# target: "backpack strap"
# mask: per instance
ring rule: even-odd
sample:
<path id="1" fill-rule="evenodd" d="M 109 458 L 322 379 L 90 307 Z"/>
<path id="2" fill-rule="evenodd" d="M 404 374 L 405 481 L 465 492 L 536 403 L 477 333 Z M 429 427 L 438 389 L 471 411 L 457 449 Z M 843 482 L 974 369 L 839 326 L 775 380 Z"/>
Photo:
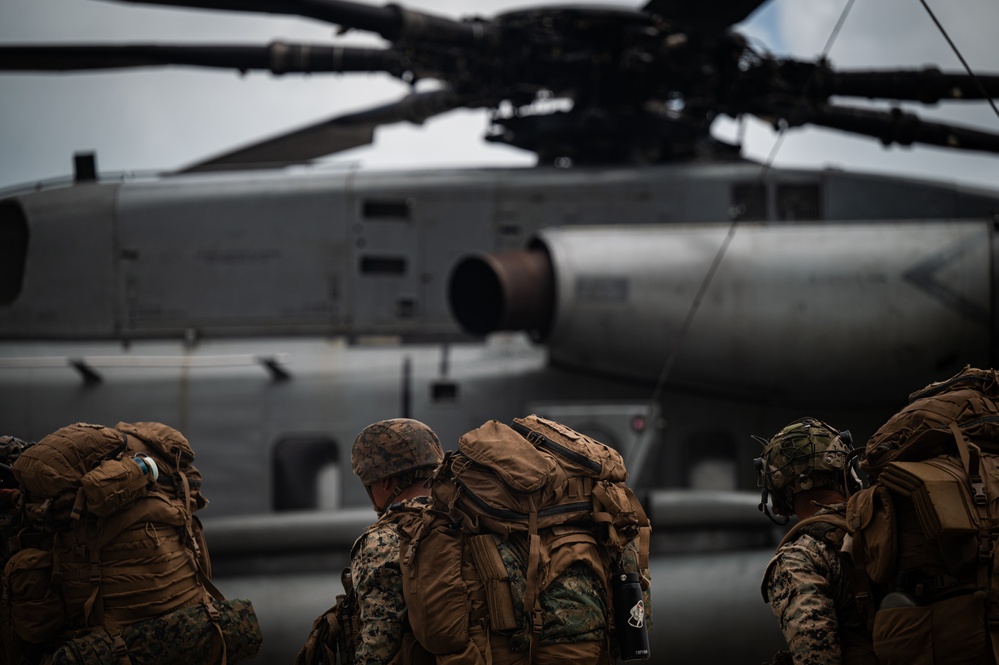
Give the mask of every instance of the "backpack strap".
<path id="1" fill-rule="evenodd" d="M 514 630 L 518 625 L 513 603 L 511 584 L 508 572 L 503 562 L 494 538 L 491 534 L 480 534 L 469 538 L 470 550 L 475 568 L 485 588 L 491 628 L 495 631 Z"/>
<path id="2" fill-rule="evenodd" d="M 532 636 L 531 643 L 532 653 L 536 641 L 535 637 L 539 636 L 543 626 L 542 610 L 538 585 L 542 552 L 542 543 L 537 524 L 537 508 L 533 496 L 529 496 L 528 500 L 530 508 L 528 538 L 529 536 L 529 546 L 526 576 L 525 611 L 530 607 Z"/>
<path id="3" fill-rule="evenodd" d="M 989 508 L 989 498 L 986 494 L 980 472 L 981 454 L 979 447 L 969 442 L 957 422 L 953 420 L 948 427 L 953 435 L 972 490 L 977 519 L 979 547 L 978 549 L 977 588 L 985 591 L 986 623 L 992 643 L 995 660 L 999 663 L 999 572 L 996 568 L 996 561 L 999 556 L 999 540 L 993 538 L 992 529 L 993 521 Z"/>
<path id="4" fill-rule="evenodd" d="M 119 665 L 131 665 L 131 661 L 129 657 L 127 646 L 121 633 L 117 625 L 106 627 L 112 639 Z"/>
<path id="5" fill-rule="evenodd" d="M 836 527 L 844 533 L 849 531 L 845 516 L 837 513 L 824 513 L 811 516 L 800 521 L 796 524 L 788 531 L 780 542 L 777 548 L 778 549 L 788 543 L 795 538 L 803 531 L 815 537 L 816 532 L 823 540 Z M 828 525 L 829 528 L 815 530 L 815 525 Z"/>
<path id="6" fill-rule="evenodd" d="M 835 513 L 824 513 L 818 515 L 814 515 L 799 521 L 787 532 L 778 545 L 773 556 L 767 566 L 762 579 L 761 593 L 765 602 L 770 603 L 767 587 L 767 581 L 779 558 L 776 552 L 799 536 L 803 532 L 815 538 L 823 540 L 837 546 L 841 543 L 842 539 L 838 543 L 828 537 L 836 529 L 845 534 L 849 532 L 845 516 Z"/>

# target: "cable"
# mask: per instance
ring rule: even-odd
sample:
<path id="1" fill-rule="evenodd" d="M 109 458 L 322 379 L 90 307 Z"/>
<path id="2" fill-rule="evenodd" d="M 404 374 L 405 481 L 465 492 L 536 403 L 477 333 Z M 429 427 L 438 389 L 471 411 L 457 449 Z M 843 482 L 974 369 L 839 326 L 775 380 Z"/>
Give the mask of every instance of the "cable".
<path id="1" fill-rule="evenodd" d="M 691 327 L 695 316 L 731 243 L 741 216 L 745 213 L 745 206 L 741 205 L 731 211 L 731 222 L 725 237 L 720 245 L 710 266 L 704 277 L 687 313 L 668 356 L 664 363 L 646 411 L 646 422 L 652 422 L 652 414 L 661 397 L 670 374 Z M 788 124 L 783 122 L 768 159 L 762 164 L 757 180 L 757 185 L 762 184 L 770 170 L 783 140 Z M 855 0 L 848 0 L 823 50 L 821 58 L 824 60 L 839 34 Z"/>
<path id="2" fill-rule="evenodd" d="M 949 35 L 930 8 L 925 0 L 920 0 L 920 2 L 964 67 L 967 72 L 972 78 L 995 113 L 999 118 L 999 109 L 976 74 L 973 71 Z"/>

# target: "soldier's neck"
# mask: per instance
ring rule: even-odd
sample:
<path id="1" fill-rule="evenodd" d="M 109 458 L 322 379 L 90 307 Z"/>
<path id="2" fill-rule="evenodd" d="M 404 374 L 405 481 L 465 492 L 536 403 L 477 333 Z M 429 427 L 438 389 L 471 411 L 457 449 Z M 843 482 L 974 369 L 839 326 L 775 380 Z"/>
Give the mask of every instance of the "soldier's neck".
<path id="1" fill-rule="evenodd" d="M 829 488 L 819 488 L 800 492 L 794 495 L 794 511 L 799 520 L 809 517 L 816 513 L 823 506 L 846 502 L 845 496 L 837 490 Z"/>

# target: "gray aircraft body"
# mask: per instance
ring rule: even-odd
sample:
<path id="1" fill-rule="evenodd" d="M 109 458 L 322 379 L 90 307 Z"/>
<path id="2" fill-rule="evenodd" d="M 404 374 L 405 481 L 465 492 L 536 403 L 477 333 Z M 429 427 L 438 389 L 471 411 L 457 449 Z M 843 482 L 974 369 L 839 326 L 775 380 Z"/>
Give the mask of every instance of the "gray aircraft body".
<path id="1" fill-rule="evenodd" d="M 265 633 L 264 662 L 286 662 L 304 639 L 311 619 L 332 603 L 350 543 L 374 517 L 349 467 L 349 446 L 358 430 L 380 418 L 405 415 L 428 421 L 452 447 L 460 434 L 486 421 L 539 412 L 588 432 L 625 453 L 635 485 L 649 504 L 656 534 L 654 650 L 680 662 L 762 659 L 780 646 L 780 636 L 757 588 L 775 533 L 757 510 L 751 461 L 758 450 L 749 433 L 769 433 L 806 411 L 868 435 L 912 390 L 969 364 L 989 365 L 995 356 L 995 193 L 833 172 L 774 171 L 762 187 L 775 206 L 733 226 L 725 217 L 760 167 L 748 164 L 575 171 L 495 170 L 424 175 L 360 173 L 201 175 L 132 183 L 94 183 L 15 196 L 0 203 L 3 224 L 25 224 L 30 236 L 19 292 L 0 312 L 0 417 L 5 429 L 32 440 L 73 421 L 157 420 L 176 426 L 194 443 L 210 500 L 205 519 L 222 591 L 255 600 Z M 679 330 L 708 266 L 733 228 L 726 256 L 685 336 Z M 706 639 L 717 617 L 738 628 L 739 643 Z M 811 191 L 808 215 L 790 214 L 781 197 Z M 673 348 L 675 368 L 655 399 L 650 393 Z M 464 330 L 451 311 L 467 320 L 477 335 Z"/>
<path id="2" fill-rule="evenodd" d="M 828 98 L 882 91 L 891 99 L 980 98 L 999 91 L 999 76 L 982 76 L 983 94 L 960 75 L 925 75 L 837 74 L 826 65 L 758 58 L 729 28 L 759 3 L 707 3 L 696 9 L 656 0 L 641 8 L 538 8 L 467 22 L 333 0 L 275 5 L 259 0 L 251 9 L 296 14 L 380 33 L 391 45 L 383 51 L 333 50 L 324 70 L 413 72 L 447 82 L 441 91 L 415 93 L 402 102 L 331 120 L 158 177 L 109 180 L 81 158 L 74 183 L 6 192 L 0 208 L 0 430 L 33 441 L 71 422 L 161 421 L 185 432 L 194 447 L 209 503 L 203 515 L 217 583 L 225 594 L 253 599 L 265 636 L 259 663 L 290 663 L 316 615 L 333 603 L 351 544 L 375 515 L 350 468 L 350 444 L 365 424 L 401 415 L 424 420 L 451 449 L 461 434 L 486 422 L 537 413 L 563 422 L 620 449 L 653 523 L 653 660 L 673 663 L 761 663 L 783 645 L 776 623 L 759 592 L 760 578 L 781 532 L 758 512 L 752 433 L 766 436 L 804 414 L 850 429 L 860 444 L 918 388 L 972 366 L 999 365 L 999 191 L 866 174 L 769 168 L 706 136 L 716 111 L 824 125 L 879 138 L 997 150 L 994 135 L 912 121 L 908 115 L 847 112 Z M 365 143 L 379 124 L 421 119 L 452 108 L 525 104 L 546 90 L 574 97 L 573 112 L 499 117 L 492 139 L 536 151 L 541 167 L 389 172 L 325 169 L 304 172 L 277 168 Z M 21 70 L 185 64 L 255 68 L 257 60 L 206 61 L 204 53 L 0 46 L 0 69 Z M 243 9 L 225 0 L 163 2 L 204 8 Z M 785 92 L 801 87 L 800 104 Z"/>

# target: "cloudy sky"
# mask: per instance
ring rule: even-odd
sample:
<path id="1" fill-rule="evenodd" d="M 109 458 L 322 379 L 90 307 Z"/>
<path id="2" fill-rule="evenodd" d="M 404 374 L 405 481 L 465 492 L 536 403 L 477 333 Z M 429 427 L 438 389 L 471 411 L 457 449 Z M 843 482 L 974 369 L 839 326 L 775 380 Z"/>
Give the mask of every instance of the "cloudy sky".
<path id="1" fill-rule="evenodd" d="M 392 101 L 407 93 L 405 85 L 385 75 L 320 75 L 306 77 L 172 68 L 84 74 L 0 74 L 0 187 L 68 175 L 76 151 L 96 151 L 101 172 L 171 170 L 246 143 L 342 113 Z M 348 35 L 336 38 L 332 26 L 304 19 L 155 7 L 98 0 L 1 0 L 0 5 L 0 44 L 51 43 L 205 42 L 264 44 L 274 39 L 347 44 L 377 44 L 379 40 Z M 826 167 L 903 174 L 999 189 L 999 156 L 925 148 L 884 150 L 876 141 L 823 130 L 797 130 L 789 134 L 777 154 L 777 165 Z M 836 68 L 913 68 L 935 63 L 946 71 L 961 71 L 961 64 L 918 0 L 857 0 L 828 56 Z M 533 156 L 510 148 L 486 145 L 479 139 L 486 127 L 485 113 L 457 111 L 427 122 L 423 127 L 397 126 L 379 129 L 374 145 L 339 154 L 331 160 L 372 169 L 488 164 L 531 165 Z M 812 59 L 820 54 L 848 0 L 772 0 L 739 28 L 773 54 Z M 999 43 L 993 32 L 999 21 L 999 3 L 994 0 L 926 0 L 975 72 L 999 72 Z M 455 17 L 473 14 L 486 16 L 528 4 L 523 0 L 415 0 L 405 5 Z M 925 119 L 943 119 L 999 133 L 999 119 L 986 103 L 950 105 L 918 109 Z M 745 155 L 764 161 L 774 147 L 775 135 L 765 126 L 752 120 L 744 126 Z M 739 129 L 734 123 L 719 121 L 714 128 L 717 135 L 731 140 Z M 634 3 L 611 0 L 577 2 L 572 4 L 614 4 L 636 8 Z"/>

